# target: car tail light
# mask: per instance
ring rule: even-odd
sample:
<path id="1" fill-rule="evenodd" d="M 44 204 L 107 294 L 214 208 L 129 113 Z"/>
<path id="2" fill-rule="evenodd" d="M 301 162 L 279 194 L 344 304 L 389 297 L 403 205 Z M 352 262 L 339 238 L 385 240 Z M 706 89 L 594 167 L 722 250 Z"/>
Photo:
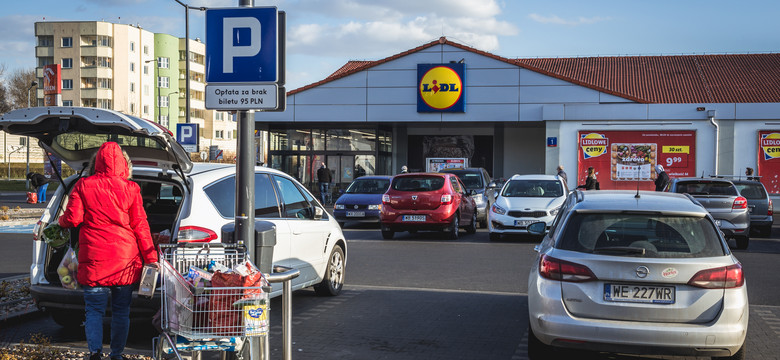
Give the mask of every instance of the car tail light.
<path id="1" fill-rule="evenodd" d="M 698 272 L 689 280 L 688 285 L 707 289 L 734 288 L 741 287 L 744 283 L 744 278 L 742 268 L 740 264 L 734 264 L 734 265 L 723 267 L 703 270 Z"/>
<path id="2" fill-rule="evenodd" d="M 543 255 L 539 264 L 539 272 L 542 277 L 553 280 L 572 282 L 584 282 L 597 280 L 597 278 L 588 267 L 583 265 L 558 259 L 547 255 Z"/>
<path id="3" fill-rule="evenodd" d="M 382 203 L 385 204 L 389 204 L 390 202 L 390 196 L 386 194 L 382 195 Z"/>
<path id="4" fill-rule="evenodd" d="M 218 238 L 217 234 L 213 231 L 209 229 L 201 227 L 195 226 L 184 226 L 179 229 L 178 234 L 178 242 L 196 243 L 205 242 L 209 242 Z"/>
<path id="5" fill-rule="evenodd" d="M 732 209 L 747 209 L 747 199 L 741 196 L 738 196 L 734 201 L 732 207 Z"/>
<path id="6" fill-rule="evenodd" d="M 452 203 L 452 195 L 447 194 L 441 196 L 441 204 L 443 205 L 447 205 Z"/>
<path id="7" fill-rule="evenodd" d="M 768 206 L 768 216 L 773 216 L 773 204 L 771 199 L 769 199 Z"/>

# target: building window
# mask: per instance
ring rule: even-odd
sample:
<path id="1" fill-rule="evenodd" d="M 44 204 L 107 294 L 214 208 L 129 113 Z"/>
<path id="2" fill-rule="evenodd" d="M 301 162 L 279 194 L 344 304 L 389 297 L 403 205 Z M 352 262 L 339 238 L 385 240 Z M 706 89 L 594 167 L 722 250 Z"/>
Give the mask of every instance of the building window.
<path id="1" fill-rule="evenodd" d="M 148 105 L 144 105 L 143 108 L 143 113 L 148 115 L 149 113 L 149 107 Z"/>
<path id="2" fill-rule="evenodd" d="M 224 137 L 224 130 L 215 130 L 215 136 L 214 134 L 215 139 L 223 139 Z"/>
<path id="3" fill-rule="evenodd" d="M 144 85 L 143 91 L 143 95 L 148 96 L 150 93 L 150 89 L 149 85 Z"/>
<path id="4" fill-rule="evenodd" d="M 62 89 L 65 90 L 72 90 L 73 88 L 73 80 L 71 79 L 62 79 Z"/>
<path id="5" fill-rule="evenodd" d="M 149 48 L 146 44 L 143 48 L 143 52 L 144 54 L 148 54 L 149 52 Z"/>
<path id="6" fill-rule="evenodd" d="M 106 78 L 98 78 L 97 81 L 97 87 L 103 89 L 111 89 L 112 87 L 112 79 Z"/>
<path id="7" fill-rule="evenodd" d="M 69 48 L 73 46 L 73 44 L 72 37 L 63 37 L 62 40 L 62 47 L 67 48 Z"/>
<path id="8" fill-rule="evenodd" d="M 165 57 L 159 57 L 157 58 L 158 68 L 167 69 L 169 68 L 169 58 Z"/>
<path id="9" fill-rule="evenodd" d="M 149 74 L 148 70 L 148 66 L 146 65 L 144 65 L 143 68 L 143 73 L 144 75 L 148 75 Z"/>
<path id="10" fill-rule="evenodd" d="M 132 62 L 130 64 L 130 70 L 131 72 L 135 72 L 135 64 L 136 63 Z"/>
<path id="11" fill-rule="evenodd" d="M 135 111 L 135 103 L 131 103 L 130 106 L 130 111 L 131 113 L 135 113 L 136 109 Z"/>
<path id="12" fill-rule="evenodd" d="M 111 100 L 107 99 L 98 99 L 97 103 L 97 107 L 104 109 L 110 109 L 112 108 L 112 104 Z"/>
<path id="13" fill-rule="evenodd" d="M 45 47 L 53 47 L 54 45 L 54 40 L 53 36 L 39 36 L 38 39 L 38 46 Z"/>
<path id="14" fill-rule="evenodd" d="M 158 96 L 158 107 L 163 107 L 167 108 L 169 105 L 169 100 L 168 96 Z"/>
<path id="15" fill-rule="evenodd" d="M 73 59 L 71 58 L 63 58 L 62 61 L 62 68 L 64 69 L 68 69 L 72 68 L 73 63 Z"/>
<path id="16" fill-rule="evenodd" d="M 159 88 L 169 88 L 169 77 L 160 76 L 159 78 L 158 76 L 158 84 L 157 84 Z"/>
<path id="17" fill-rule="evenodd" d="M 62 104 L 64 105 L 62 106 L 73 106 L 73 101 L 71 100 L 63 100 Z"/>
<path id="18" fill-rule="evenodd" d="M 163 126 L 167 128 L 169 125 L 169 117 L 166 115 L 159 115 L 158 118 L 158 123 Z"/>
<path id="19" fill-rule="evenodd" d="M 130 45 L 130 52 L 134 52 L 135 50 L 135 42 L 131 41 L 129 45 Z"/>
<path id="20" fill-rule="evenodd" d="M 133 93 L 135 92 L 135 83 L 131 82 L 130 85 L 130 92 Z"/>

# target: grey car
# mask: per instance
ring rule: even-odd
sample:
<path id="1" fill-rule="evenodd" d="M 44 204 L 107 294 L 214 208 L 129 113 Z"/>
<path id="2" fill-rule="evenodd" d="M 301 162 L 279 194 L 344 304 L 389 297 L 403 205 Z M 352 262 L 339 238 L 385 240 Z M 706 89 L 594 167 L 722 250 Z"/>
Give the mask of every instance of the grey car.
<path id="1" fill-rule="evenodd" d="M 690 194 L 706 208 L 715 219 L 717 224 L 726 237 L 735 239 L 737 248 L 744 249 L 748 247 L 750 235 L 750 210 L 747 199 L 741 195 L 737 187 L 729 180 L 721 178 L 674 178 L 669 186 L 670 192 Z"/>
<path id="2" fill-rule="evenodd" d="M 439 171 L 456 174 L 468 191 L 472 190 L 476 191 L 477 195 L 473 197 L 477 206 L 477 219 L 481 228 L 487 228 L 488 212 L 494 199 L 491 198 L 490 193 L 495 187 L 495 183 L 492 182 L 491 178 L 486 169 L 481 168 L 460 168 L 444 169 Z"/>
<path id="3" fill-rule="evenodd" d="M 746 348 L 745 341 L 748 324 L 748 296 L 741 264 L 732 253 L 709 212 L 690 195 L 663 192 L 609 191 L 577 191 L 568 196 L 549 231 L 536 248 L 538 253 L 528 278 L 528 308 L 529 314 L 528 353 L 530 359 L 576 358 L 575 354 L 558 354 L 565 349 L 589 350 L 603 352 L 655 355 L 708 356 L 720 359 L 744 359 Z M 545 232 L 545 222 L 529 224 L 529 232 L 541 235 Z"/>
<path id="4" fill-rule="evenodd" d="M 770 237 L 773 223 L 773 205 L 772 201 L 769 197 L 765 187 L 760 181 L 752 180 L 732 180 L 742 196 L 746 198 L 748 203 L 748 207 L 750 211 L 750 227 L 751 233 L 755 234 L 761 237 Z"/>

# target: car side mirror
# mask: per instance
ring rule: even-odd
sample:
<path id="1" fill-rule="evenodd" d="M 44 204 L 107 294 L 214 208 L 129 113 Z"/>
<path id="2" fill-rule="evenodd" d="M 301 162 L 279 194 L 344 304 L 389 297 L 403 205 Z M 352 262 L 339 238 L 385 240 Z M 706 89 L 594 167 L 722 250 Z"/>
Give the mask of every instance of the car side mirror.
<path id="1" fill-rule="evenodd" d="M 495 181 L 491 181 L 488 185 L 488 188 L 496 188 L 497 186 L 497 185 Z"/>
<path id="2" fill-rule="evenodd" d="M 323 210 L 322 208 L 318 206 L 314 206 L 314 220 L 321 220 L 323 217 Z"/>
<path id="3" fill-rule="evenodd" d="M 535 235 L 545 235 L 546 231 L 546 223 L 544 222 L 536 222 L 527 226 L 527 229 L 528 233 Z"/>

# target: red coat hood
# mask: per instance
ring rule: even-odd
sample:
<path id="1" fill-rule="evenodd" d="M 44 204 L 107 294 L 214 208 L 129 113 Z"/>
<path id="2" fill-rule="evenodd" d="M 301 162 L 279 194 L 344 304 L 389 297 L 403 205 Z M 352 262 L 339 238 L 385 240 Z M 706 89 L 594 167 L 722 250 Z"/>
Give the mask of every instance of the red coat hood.
<path id="1" fill-rule="evenodd" d="M 105 142 L 99 149 L 96 157 L 95 168 L 95 173 L 110 176 L 118 176 L 122 178 L 127 178 L 129 173 L 127 161 L 124 156 L 120 147 L 116 142 Z"/>

